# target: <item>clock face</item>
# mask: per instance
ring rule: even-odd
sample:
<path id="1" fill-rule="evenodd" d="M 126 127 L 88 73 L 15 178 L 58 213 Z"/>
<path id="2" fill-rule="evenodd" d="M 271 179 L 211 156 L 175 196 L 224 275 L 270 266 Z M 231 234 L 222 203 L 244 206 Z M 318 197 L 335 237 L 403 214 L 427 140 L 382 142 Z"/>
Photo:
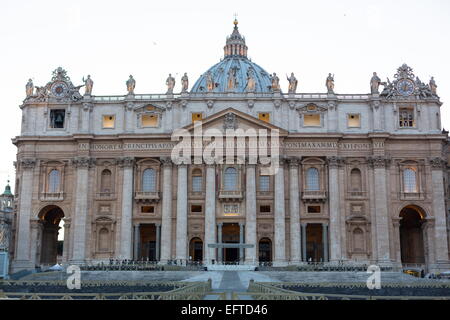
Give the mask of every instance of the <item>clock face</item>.
<path id="1" fill-rule="evenodd" d="M 412 94 L 414 92 L 414 88 L 415 88 L 414 84 L 411 80 L 403 79 L 404 80 L 400 80 L 397 85 L 397 89 L 400 94 L 404 96 L 408 96 Z"/>
<path id="2" fill-rule="evenodd" d="M 68 89 L 67 85 L 63 82 L 57 82 L 52 86 L 51 91 L 54 96 L 58 98 L 62 98 L 63 97 L 67 94 L 68 90 Z"/>

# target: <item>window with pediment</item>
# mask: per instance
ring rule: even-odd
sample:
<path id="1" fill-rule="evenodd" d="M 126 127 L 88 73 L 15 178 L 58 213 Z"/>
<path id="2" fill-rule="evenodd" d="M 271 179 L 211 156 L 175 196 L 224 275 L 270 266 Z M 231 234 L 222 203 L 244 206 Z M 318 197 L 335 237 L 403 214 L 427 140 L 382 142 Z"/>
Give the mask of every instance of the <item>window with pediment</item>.
<path id="1" fill-rule="evenodd" d="M 319 171 L 317 168 L 313 167 L 310 168 L 306 170 L 306 190 L 309 191 L 319 191 L 320 189 L 320 182 Z"/>
<path id="2" fill-rule="evenodd" d="M 59 170 L 54 169 L 50 171 L 48 179 L 48 192 L 51 193 L 56 193 L 60 191 L 60 187 L 61 179 Z"/>
<path id="3" fill-rule="evenodd" d="M 142 191 L 145 192 L 156 192 L 156 173 L 155 169 L 151 168 L 148 168 L 143 171 L 142 180 Z"/>
<path id="4" fill-rule="evenodd" d="M 403 169 L 403 178 L 404 192 L 410 193 L 414 193 L 418 192 L 417 184 L 416 169 L 411 167 Z"/>

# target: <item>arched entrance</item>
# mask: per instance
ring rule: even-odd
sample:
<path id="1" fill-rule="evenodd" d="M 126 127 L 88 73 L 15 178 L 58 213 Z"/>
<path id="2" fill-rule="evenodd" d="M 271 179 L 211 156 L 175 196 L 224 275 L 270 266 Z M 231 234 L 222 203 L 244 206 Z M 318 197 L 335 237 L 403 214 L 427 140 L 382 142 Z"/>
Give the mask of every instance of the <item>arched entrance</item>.
<path id="1" fill-rule="evenodd" d="M 400 223 L 400 238 L 401 260 L 403 264 L 421 264 L 425 263 L 425 257 L 423 236 L 422 225 L 425 221 L 425 213 L 421 208 L 414 206 L 407 206 L 401 210 L 400 215 L 401 218 Z"/>
<path id="2" fill-rule="evenodd" d="M 203 242 L 200 238 L 196 237 L 191 239 L 189 247 L 189 256 L 191 257 L 192 261 L 199 261 L 199 262 L 203 260 Z"/>
<path id="3" fill-rule="evenodd" d="M 259 261 L 262 262 L 271 262 L 272 260 L 272 241 L 268 238 L 262 238 L 259 242 Z"/>
<path id="4" fill-rule="evenodd" d="M 59 230 L 61 229 L 63 224 L 62 219 L 64 216 L 63 210 L 57 206 L 53 205 L 43 208 L 39 214 L 39 218 L 42 223 L 41 250 L 40 255 L 40 263 L 43 265 L 54 265 L 58 262 L 61 262 L 63 251 L 63 247 L 64 237 L 63 232 L 59 235 Z"/>

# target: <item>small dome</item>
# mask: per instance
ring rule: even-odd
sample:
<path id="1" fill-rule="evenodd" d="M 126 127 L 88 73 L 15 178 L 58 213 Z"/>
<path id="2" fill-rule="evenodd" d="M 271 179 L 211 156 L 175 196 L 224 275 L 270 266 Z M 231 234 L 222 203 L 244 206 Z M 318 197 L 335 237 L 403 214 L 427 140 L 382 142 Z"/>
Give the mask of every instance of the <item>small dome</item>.
<path id="1" fill-rule="evenodd" d="M 191 89 L 192 93 L 201 92 L 236 92 L 240 93 L 249 91 L 263 93 L 266 92 L 271 92 L 271 77 L 265 70 L 258 65 L 247 58 L 247 47 L 245 43 L 245 38 L 240 35 L 237 25 L 238 25 L 237 19 L 234 22 L 234 29 L 232 35 L 228 37 L 224 49 L 224 59 L 212 67 L 199 78 Z M 250 76 L 253 80 L 254 89 L 248 90 L 247 84 Z"/>

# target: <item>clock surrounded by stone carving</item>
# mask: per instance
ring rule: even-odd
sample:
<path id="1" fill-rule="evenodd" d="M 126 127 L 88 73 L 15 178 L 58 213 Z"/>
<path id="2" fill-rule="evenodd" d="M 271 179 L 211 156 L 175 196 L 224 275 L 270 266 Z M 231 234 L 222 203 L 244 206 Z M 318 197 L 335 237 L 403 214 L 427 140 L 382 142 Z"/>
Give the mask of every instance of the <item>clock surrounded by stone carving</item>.
<path id="1" fill-rule="evenodd" d="M 397 82 L 397 89 L 400 94 L 404 96 L 408 96 L 412 94 L 414 91 L 415 86 L 414 85 L 413 81 L 412 81 L 408 79 L 403 79 Z"/>
<path id="2" fill-rule="evenodd" d="M 63 82 L 57 82 L 52 85 L 51 90 L 52 93 L 55 97 L 60 98 L 65 97 L 69 90 L 67 84 Z"/>

